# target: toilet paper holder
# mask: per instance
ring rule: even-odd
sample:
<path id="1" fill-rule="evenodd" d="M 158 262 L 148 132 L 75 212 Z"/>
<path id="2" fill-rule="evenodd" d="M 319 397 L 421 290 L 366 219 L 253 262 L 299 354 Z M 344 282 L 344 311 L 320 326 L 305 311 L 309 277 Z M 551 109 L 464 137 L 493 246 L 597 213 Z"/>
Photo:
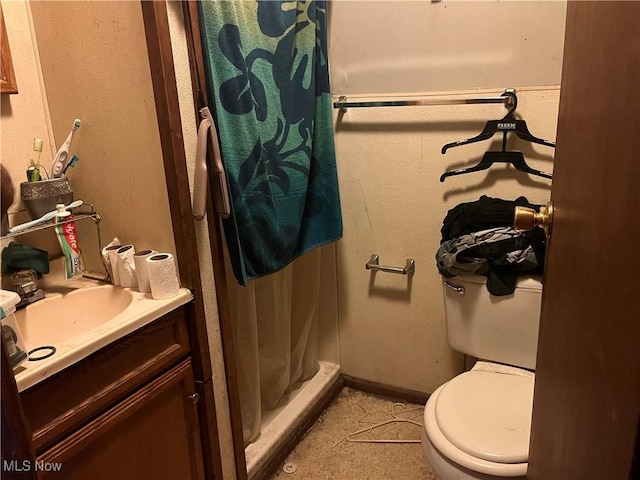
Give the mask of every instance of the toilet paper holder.
<path id="1" fill-rule="evenodd" d="M 415 263 L 414 259 L 407 259 L 404 267 L 397 267 L 381 265 L 379 263 L 379 256 L 375 254 L 372 254 L 370 259 L 365 265 L 365 269 L 369 270 L 386 272 L 387 273 L 393 273 L 405 275 L 413 275 L 415 272 Z"/>

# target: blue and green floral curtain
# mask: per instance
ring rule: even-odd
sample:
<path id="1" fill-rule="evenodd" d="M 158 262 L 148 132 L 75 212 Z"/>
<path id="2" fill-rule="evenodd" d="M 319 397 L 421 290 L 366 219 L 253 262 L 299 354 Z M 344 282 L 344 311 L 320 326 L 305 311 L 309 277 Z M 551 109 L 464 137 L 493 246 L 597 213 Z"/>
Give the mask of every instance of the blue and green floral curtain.
<path id="1" fill-rule="evenodd" d="M 332 125 L 327 50 L 327 6 L 325 1 L 285 1 L 259 0 L 221 1 L 205 0 L 199 3 L 204 52 L 208 65 L 209 97 L 215 100 L 215 115 L 223 161 L 228 180 L 232 214 L 223 224 L 235 276 L 243 286 L 248 281 L 277 271 L 310 249 L 339 239 L 343 235 Z"/>

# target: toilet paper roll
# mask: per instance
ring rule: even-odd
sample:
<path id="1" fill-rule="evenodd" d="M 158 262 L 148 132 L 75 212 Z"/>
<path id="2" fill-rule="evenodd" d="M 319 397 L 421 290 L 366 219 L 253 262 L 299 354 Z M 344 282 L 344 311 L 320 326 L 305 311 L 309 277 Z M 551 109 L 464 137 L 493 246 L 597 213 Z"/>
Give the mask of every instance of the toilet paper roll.
<path id="1" fill-rule="evenodd" d="M 180 286 L 175 263 L 173 255 L 166 253 L 161 253 L 153 255 L 146 259 L 148 270 L 151 291 L 153 298 L 158 300 L 168 298 L 178 294 Z"/>
<path id="2" fill-rule="evenodd" d="M 122 245 L 116 236 L 112 241 L 107 244 L 101 251 L 101 256 L 103 261 L 103 265 L 104 265 L 110 278 L 113 279 L 113 273 L 109 256 L 109 250 L 117 249 L 122 246 Z"/>
<path id="3" fill-rule="evenodd" d="M 158 253 L 156 250 L 144 250 L 135 253 L 133 256 L 138 284 L 138 290 L 143 293 L 151 293 L 151 288 L 149 280 L 149 275 L 148 266 L 146 259 Z"/>
<path id="4" fill-rule="evenodd" d="M 114 245 L 109 245 L 103 249 L 103 257 L 104 259 L 106 254 L 105 262 L 108 267 L 109 272 L 113 285 L 118 286 L 120 285 L 120 280 L 118 270 L 118 262 L 117 251 L 123 246 L 120 244 L 116 244 Z"/>
<path id="5" fill-rule="evenodd" d="M 137 283 L 136 271 L 133 258 L 135 251 L 133 245 L 126 245 L 117 250 L 117 268 L 121 286 L 127 288 L 137 288 L 138 284 Z"/>

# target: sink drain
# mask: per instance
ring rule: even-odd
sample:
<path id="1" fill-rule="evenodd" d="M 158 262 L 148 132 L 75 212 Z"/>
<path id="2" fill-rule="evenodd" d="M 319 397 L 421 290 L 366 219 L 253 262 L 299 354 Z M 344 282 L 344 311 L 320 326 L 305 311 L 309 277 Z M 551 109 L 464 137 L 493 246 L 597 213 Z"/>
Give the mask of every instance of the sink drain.
<path id="1" fill-rule="evenodd" d="M 52 346 L 42 346 L 34 349 L 28 352 L 29 357 L 28 360 L 31 361 L 38 361 L 43 360 L 50 357 L 56 353 L 56 347 Z M 39 355 L 34 357 L 33 353 L 44 352 Z"/>

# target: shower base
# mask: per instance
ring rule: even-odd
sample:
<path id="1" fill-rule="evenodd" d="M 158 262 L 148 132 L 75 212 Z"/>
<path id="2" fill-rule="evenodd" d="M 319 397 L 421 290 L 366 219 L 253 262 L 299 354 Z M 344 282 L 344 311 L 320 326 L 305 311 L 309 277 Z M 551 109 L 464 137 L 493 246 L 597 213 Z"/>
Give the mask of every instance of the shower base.
<path id="1" fill-rule="evenodd" d="M 276 456 L 281 447 L 285 445 L 300 423 L 304 421 L 306 417 L 340 379 L 340 365 L 326 362 L 320 362 L 320 368 L 317 374 L 288 396 L 289 400 L 285 405 L 268 412 L 263 413 L 261 434 L 258 439 L 245 448 L 247 471 L 249 479 L 255 478 L 269 461 Z"/>

